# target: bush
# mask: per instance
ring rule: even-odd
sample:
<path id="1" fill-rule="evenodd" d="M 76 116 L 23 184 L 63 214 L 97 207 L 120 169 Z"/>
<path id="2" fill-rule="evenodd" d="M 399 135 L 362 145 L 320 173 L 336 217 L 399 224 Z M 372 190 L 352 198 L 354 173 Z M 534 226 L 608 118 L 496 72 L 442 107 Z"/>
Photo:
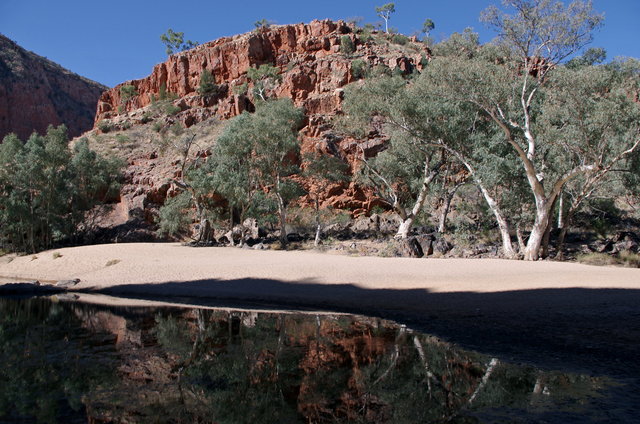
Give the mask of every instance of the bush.
<path id="1" fill-rule="evenodd" d="M 202 96 L 216 96 L 220 90 L 218 85 L 216 85 L 214 76 L 212 74 L 209 70 L 205 69 L 202 73 L 200 77 L 200 81 L 198 89 L 198 93 Z"/>
<path id="2" fill-rule="evenodd" d="M 181 108 L 177 106 L 172 103 L 167 103 L 163 108 L 164 112 L 168 115 L 175 115 L 181 112 Z"/>
<path id="3" fill-rule="evenodd" d="M 352 76 L 356 79 L 361 79 L 365 77 L 369 70 L 369 66 L 368 63 L 361 59 L 357 59 L 351 62 L 351 70 Z"/>
<path id="4" fill-rule="evenodd" d="M 159 212 L 160 226 L 159 224 L 158 234 L 162 236 L 175 236 L 183 233 L 188 230 L 188 228 L 191 223 L 190 215 L 187 211 L 191 206 L 191 198 L 189 194 L 184 192 L 179 195 L 170 199 L 160 208 Z"/>
<path id="5" fill-rule="evenodd" d="M 124 85 L 120 87 L 120 94 L 123 101 L 124 102 L 128 101 L 129 100 L 138 95 L 138 93 L 136 89 L 133 85 Z"/>
<path id="6" fill-rule="evenodd" d="M 405 45 L 409 42 L 409 38 L 401 34 L 394 34 L 391 39 L 391 42 L 395 44 L 401 45 Z"/>
<path id="7" fill-rule="evenodd" d="M 606 266 L 612 266 L 614 265 L 635 268 L 640 268 L 640 254 L 628 251 L 624 251 L 616 255 L 612 255 L 604 253 L 590 253 L 578 255 L 576 259 L 580 263 L 589 265 Z"/>
<path id="8" fill-rule="evenodd" d="M 98 129 L 103 133 L 107 133 L 113 130 L 113 126 L 111 122 L 107 120 L 102 120 L 97 123 L 97 125 Z"/>
<path id="9" fill-rule="evenodd" d="M 346 55 L 348 55 L 354 53 L 356 49 L 353 40 L 347 35 L 342 35 L 340 41 L 340 52 Z"/>
<path id="10" fill-rule="evenodd" d="M 0 238 L 11 250 L 33 252 L 48 248 L 77 234 L 85 218 L 85 213 L 117 188 L 117 178 L 121 164 L 101 157 L 90 149 L 87 142 L 79 142 L 70 150 L 65 126 L 55 128 L 51 125 L 44 136 L 34 133 L 25 144 L 15 135 L 6 136 L 0 146 Z"/>

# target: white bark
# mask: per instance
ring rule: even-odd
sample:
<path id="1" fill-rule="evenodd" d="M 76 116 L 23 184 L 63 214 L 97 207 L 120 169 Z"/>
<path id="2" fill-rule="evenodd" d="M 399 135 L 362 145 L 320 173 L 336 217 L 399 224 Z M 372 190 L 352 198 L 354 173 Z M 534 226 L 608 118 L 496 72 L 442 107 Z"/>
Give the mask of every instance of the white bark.
<path id="1" fill-rule="evenodd" d="M 487 384 L 489 378 L 498 364 L 499 363 L 497 358 L 492 358 L 488 367 L 484 374 L 480 383 L 468 401 L 469 406 L 475 399 L 479 393 L 482 388 Z"/>
<path id="2" fill-rule="evenodd" d="M 511 243 L 511 238 L 508 223 L 498 204 L 485 187 L 481 179 L 476 173 L 474 168 L 464 157 L 461 153 L 454 149 L 445 146 L 445 149 L 457 157 L 460 162 L 465 166 L 476 184 L 481 191 L 487 203 L 495 218 L 498 225 L 502 240 L 502 246 L 505 257 L 514 258 L 516 254 Z"/>

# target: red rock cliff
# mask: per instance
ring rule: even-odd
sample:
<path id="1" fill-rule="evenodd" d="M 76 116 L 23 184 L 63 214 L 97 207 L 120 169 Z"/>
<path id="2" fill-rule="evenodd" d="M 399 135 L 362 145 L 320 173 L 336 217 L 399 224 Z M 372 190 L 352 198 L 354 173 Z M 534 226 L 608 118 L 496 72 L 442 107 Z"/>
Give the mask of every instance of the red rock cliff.
<path id="1" fill-rule="evenodd" d="M 54 63 L 22 48 L 8 38 L 0 35 L 0 142 L 6 134 L 13 132 L 25 140 L 34 131 L 44 133 L 49 125 L 58 125 L 64 123 L 68 127 L 70 136 L 76 136 L 91 129 L 98 98 L 107 87 L 74 74 Z"/>
<path id="2" fill-rule="evenodd" d="M 269 88 L 269 97 L 290 97 L 296 106 L 303 108 L 306 115 L 306 124 L 299 136 L 302 153 L 317 151 L 338 155 L 350 163 L 353 169 L 357 166 L 355 158 L 363 149 L 370 155 L 378 151 L 385 139 L 375 134 L 365 141 L 339 137 L 333 130 L 330 118 L 341 111 L 344 86 L 359 79 L 354 67 L 355 62 L 370 67 L 383 65 L 396 72 L 406 74 L 421 68 L 421 60 L 430 54 L 424 43 L 412 42 L 410 48 L 392 44 L 381 34 L 378 41 L 363 39 L 344 23 L 325 20 L 302 24 L 277 26 L 206 43 L 191 50 L 170 55 L 166 62 L 156 65 L 149 77 L 126 82 L 103 93 L 99 101 L 96 116 L 96 130 L 103 128 L 122 130 L 154 120 L 154 124 L 167 128 L 177 122 L 187 128 L 213 117 L 225 120 L 253 107 L 252 81 L 247 76 L 248 69 L 270 63 L 278 69 L 281 80 Z M 121 194 L 125 215 L 131 217 L 133 209 L 143 211 L 146 221 L 153 222 L 154 211 L 175 193 L 171 180 L 178 170 L 177 162 L 161 158 L 154 152 L 145 152 L 142 147 L 127 155 L 128 166 Z M 321 205 L 351 211 L 355 216 L 364 213 L 381 202 L 370 192 L 352 183 L 335 185 L 327 190 Z M 157 117 L 151 104 L 164 91 L 168 92 L 179 112 L 163 118 Z M 197 92 L 204 69 L 212 73 L 220 91 L 214 96 L 202 96 Z M 341 41 L 347 37 L 353 42 L 353 51 L 348 54 L 341 52 Z M 134 95 L 126 99 L 120 94 L 124 85 L 135 87 Z M 142 136 L 142 144 L 155 136 Z"/>

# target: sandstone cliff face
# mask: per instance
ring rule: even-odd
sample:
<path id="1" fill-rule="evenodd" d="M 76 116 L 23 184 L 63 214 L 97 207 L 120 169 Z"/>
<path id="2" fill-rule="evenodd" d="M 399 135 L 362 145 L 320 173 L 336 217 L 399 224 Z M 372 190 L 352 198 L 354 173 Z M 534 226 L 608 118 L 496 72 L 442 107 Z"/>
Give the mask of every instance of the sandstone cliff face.
<path id="1" fill-rule="evenodd" d="M 195 126 L 193 131 L 200 136 L 206 132 L 202 125 L 226 120 L 254 107 L 253 82 L 247 77 L 247 70 L 269 63 L 278 69 L 281 80 L 268 89 L 269 97 L 291 98 L 296 106 L 302 108 L 306 116 L 305 125 L 298 134 L 302 153 L 314 151 L 335 155 L 347 162 L 353 170 L 359 166 L 357 158 L 363 150 L 369 157 L 379 151 L 385 139 L 375 132 L 366 140 L 347 139 L 336 134 L 331 123 L 332 117 L 341 112 L 345 86 L 359 80 L 357 65 L 372 68 L 383 65 L 393 72 L 407 74 L 420 69 L 429 52 L 424 44 L 413 42 L 408 46 L 397 46 L 380 34 L 377 41 L 362 38 L 344 23 L 325 20 L 302 24 L 277 26 L 237 36 L 222 38 L 170 56 L 166 62 L 156 65 L 148 77 L 123 83 L 103 93 L 99 101 L 95 121 L 95 131 L 132 128 L 129 132 L 152 121 L 158 127 L 168 128 L 178 123 L 184 128 Z M 164 158 L 152 150 L 152 134 L 143 137 L 142 142 L 147 148 L 138 148 L 126 155 L 128 166 L 120 200 L 127 204 L 123 209 L 143 211 L 145 221 L 153 220 L 154 210 L 175 193 L 171 180 L 179 170 L 180 160 Z M 321 202 L 323 207 L 329 206 L 359 215 L 382 203 L 372 193 L 354 184 L 344 184 L 330 186 Z M 204 70 L 211 72 L 219 89 L 215 96 L 201 96 L 197 91 Z M 179 112 L 161 118 L 156 111 L 164 92 Z M 341 41 L 348 37 L 356 48 L 349 54 L 341 53 Z M 133 86 L 135 95 L 124 98 L 121 91 L 123 86 Z M 302 180 L 303 185 L 313 184 Z"/>
<path id="2" fill-rule="evenodd" d="M 0 34 L 0 140 L 9 133 L 13 132 L 25 140 L 34 131 L 44 133 L 49 125 L 59 125 L 64 123 L 68 127 L 70 136 L 76 136 L 91 129 L 98 98 L 107 87 L 79 76 L 42 57 L 25 50 L 9 39 Z"/>

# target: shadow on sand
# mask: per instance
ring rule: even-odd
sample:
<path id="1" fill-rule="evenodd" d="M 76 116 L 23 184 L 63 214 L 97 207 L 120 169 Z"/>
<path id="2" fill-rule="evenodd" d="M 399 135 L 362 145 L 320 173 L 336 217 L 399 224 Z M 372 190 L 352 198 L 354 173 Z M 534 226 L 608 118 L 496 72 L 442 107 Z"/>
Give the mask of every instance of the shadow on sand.
<path id="1" fill-rule="evenodd" d="M 132 298 L 160 299 L 210 306 L 222 306 L 229 303 L 291 309 L 310 308 L 377 316 L 394 320 L 426 333 L 433 334 L 462 346 L 517 362 L 527 362 L 539 367 L 603 374 L 640 380 L 640 290 L 606 289 L 546 289 L 483 293 L 473 292 L 436 293 L 425 290 L 366 289 L 353 285 L 334 285 L 320 284 L 311 280 L 292 282 L 262 279 L 210 280 L 150 284 L 124 284 L 106 288 L 86 289 L 82 291 Z"/>

